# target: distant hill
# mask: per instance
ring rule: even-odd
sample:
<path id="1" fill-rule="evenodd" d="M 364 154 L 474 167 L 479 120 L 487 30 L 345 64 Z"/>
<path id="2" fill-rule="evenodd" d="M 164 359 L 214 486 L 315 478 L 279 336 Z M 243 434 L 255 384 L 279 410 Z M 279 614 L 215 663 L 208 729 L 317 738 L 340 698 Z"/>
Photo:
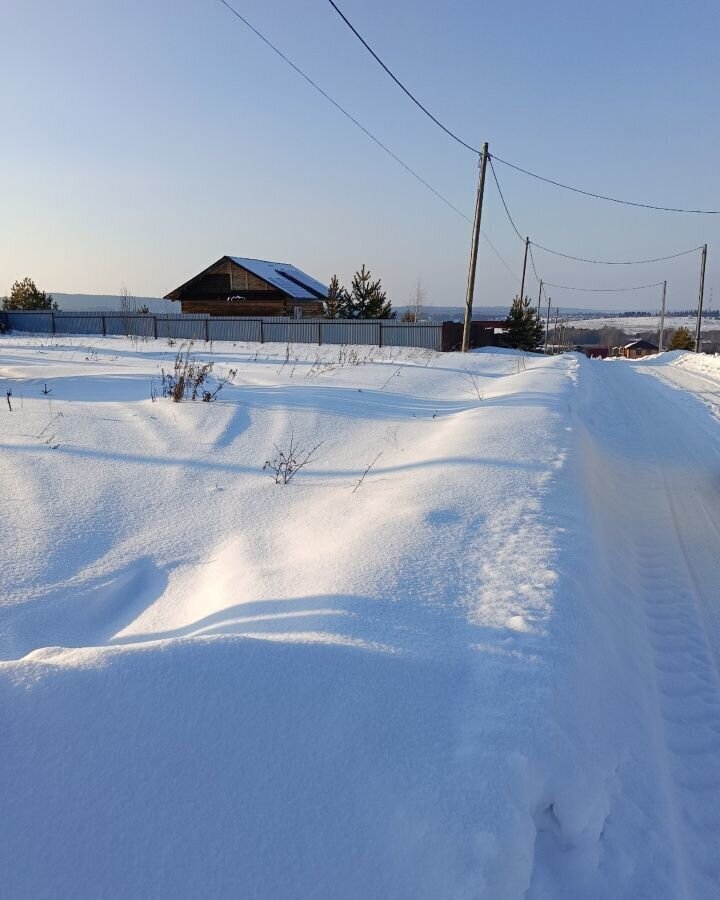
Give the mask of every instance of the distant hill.
<path id="1" fill-rule="evenodd" d="M 115 312 L 121 309 L 121 295 L 90 294 L 51 292 L 61 311 L 98 311 Z M 464 317 L 464 306 L 432 306 L 428 305 L 423 308 L 423 318 L 432 321 L 462 321 Z M 151 313 L 181 313 L 180 303 L 153 297 L 139 296 L 134 298 L 139 306 L 146 305 Z M 509 306 L 475 306 L 473 312 L 473 319 L 504 319 L 509 311 Z M 560 316 L 578 315 L 589 316 L 600 315 L 599 311 L 567 307 L 560 307 Z M 399 319 L 405 311 L 413 309 L 413 306 L 394 306 Z"/>
<path id="2" fill-rule="evenodd" d="M 74 294 L 51 292 L 61 311 L 75 312 L 82 311 L 97 311 L 116 312 L 121 309 L 121 295 L 110 295 Z M 170 301 L 155 297 L 134 297 L 138 307 L 146 305 L 151 313 L 180 313 L 180 303 Z"/>
<path id="3" fill-rule="evenodd" d="M 464 317 L 464 306 L 432 306 L 428 305 L 423 307 L 423 318 L 432 321 L 462 321 Z M 489 306 L 485 307 L 475 306 L 473 312 L 473 319 L 504 319 L 508 314 L 510 306 Z M 591 310 L 568 307 L 560 307 L 560 315 L 565 316 L 578 314 L 587 315 L 599 314 L 595 310 Z M 406 310 L 413 310 L 413 306 L 396 306 L 395 310 L 399 319 Z M 545 305 L 543 315 L 548 309 Z M 555 308 L 553 306 L 553 316 Z"/>

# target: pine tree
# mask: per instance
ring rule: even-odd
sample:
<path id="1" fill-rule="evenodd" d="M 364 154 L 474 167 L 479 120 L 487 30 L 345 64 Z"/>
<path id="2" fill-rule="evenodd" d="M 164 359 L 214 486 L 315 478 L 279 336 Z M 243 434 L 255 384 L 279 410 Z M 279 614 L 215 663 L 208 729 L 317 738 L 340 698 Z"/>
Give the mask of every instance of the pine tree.
<path id="1" fill-rule="evenodd" d="M 536 308 L 532 306 L 529 298 L 521 299 L 518 295 L 513 301 L 506 323 L 505 341 L 511 347 L 523 350 L 536 350 L 541 342 L 543 334 L 543 324 Z"/>
<path id="2" fill-rule="evenodd" d="M 349 308 L 350 314 L 353 318 L 374 319 L 382 319 L 395 318 L 390 301 L 387 300 L 386 292 L 382 289 L 381 280 L 377 279 L 373 281 L 370 271 L 363 264 L 362 268 L 353 276 L 351 293 L 349 299 Z"/>
<path id="3" fill-rule="evenodd" d="M 17 281 L 13 284 L 9 296 L 3 297 L 3 309 L 8 310 L 45 310 L 58 309 L 58 305 L 53 300 L 52 296 L 43 291 L 39 291 L 32 279 L 26 277 L 21 281 Z"/>
<path id="4" fill-rule="evenodd" d="M 331 278 L 328 290 L 328 295 L 325 304 L 325 318 L 331 319 L 342 318 L 348 316 L 349 298 L 346 289 L 340 283 L 336 273 Z"/>
<path id="5" fill-rule="evenodd" d="M 668 344 L 668 350 L 693 350 L 695 345 L 695 341 L 687 327 L 681 326 L 675 330 Z"/>

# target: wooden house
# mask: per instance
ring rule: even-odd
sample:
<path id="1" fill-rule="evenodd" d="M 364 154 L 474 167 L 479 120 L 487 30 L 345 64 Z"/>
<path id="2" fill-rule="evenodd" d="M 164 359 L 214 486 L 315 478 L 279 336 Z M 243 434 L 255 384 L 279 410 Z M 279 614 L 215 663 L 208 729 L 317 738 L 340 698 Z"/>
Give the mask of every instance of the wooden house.
<path id="1" fill-rule="evenodd" d="M 224 255 L 222 258 L 165 296 L 165 299 L 180 301 L 182 313 L 201 313 L 216 316 L 288 316 L 298 318 L 322 316 L 328 292 L 327 287 L 290 264 Z"/>
<path id="2" fill-rule="evenodd" d="M 636 340 L 627 344 L 620 348 L 620 354 L 626 358 L 633 359 L 641 358 L 647 356 L 656 354 L 660 351 L 657 346 L 646 340 Z"/>

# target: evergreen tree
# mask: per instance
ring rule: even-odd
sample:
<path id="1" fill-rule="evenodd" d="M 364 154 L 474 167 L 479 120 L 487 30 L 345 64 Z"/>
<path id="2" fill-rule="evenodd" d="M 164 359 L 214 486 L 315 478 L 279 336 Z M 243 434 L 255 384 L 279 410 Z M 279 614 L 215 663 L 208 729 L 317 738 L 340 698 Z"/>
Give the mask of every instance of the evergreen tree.
<path id="1" fill-rule="evenodd" d="M 541 342 L 544 332 L 544 326 L 536 308 L 532 306 L 529 298 L 521 299 L 518 295 L 513 301 L 506 323 L 505 341 L 511 347 L 523 350 L 536 350 Z"/>
<path id="2" fill-rule="evenodd" d="M 25 278 L 21 281 L 16 281 L 11 288 L 10 295 L 3 298 L 3 309 L 8 310 L 46 310 L 57 309 L 58 305 L 53 300 L 52 296 L 43 291 L 39 291 L 32 279 Z"/>
<path id="3" fill-rule="evenodd" d="M 693 350 L 695 345 L 695 341 L 687 327 L 681 326 L 675 330 L 668 344 L 668 350 Z"/>
<path id="4" fill-rule="evenodd" d="M 392 310 L 391 303 L 387 299 L 386 293 L 382 288 L 380 279 L 373 280 L 370 272 L 363 263 L 362 268 L 353 276 L 351 293 L 349 299 L 349 311 L 352 318 L 375 319 L 382 319 L 395 318 L 395 314 Z"/>
<path id="5" fill-rule="evenodd" d="M 346 317 L 349 313 L 349 298 L 346 289 L 340 283 L 336 273 L 331 278 L 328 290 L 328 296 L 325 302 L 325 318 L 333 319 Z"/>

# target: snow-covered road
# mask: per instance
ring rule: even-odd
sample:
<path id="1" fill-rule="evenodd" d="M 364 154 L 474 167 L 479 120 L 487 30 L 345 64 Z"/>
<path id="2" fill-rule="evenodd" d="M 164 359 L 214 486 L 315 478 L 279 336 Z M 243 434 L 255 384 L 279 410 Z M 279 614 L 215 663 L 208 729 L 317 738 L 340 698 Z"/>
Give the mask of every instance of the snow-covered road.
<path id="1" fill-rule="evenodd" d="M 151 402 L 149 384 L 178 351 L 161 343 L 0 337 L 0 388 L 13 394 L 0 419 L 0 543 L 5 550 L 0 576 L 0 895 L 14 898 L 247 897 L 277 900 L 387 897 L 396 900 L 713 900 L 720 896 L 720 424 L 714 393 L 720 374 L 716 361 L 675 354 L 640 362 L 530 357 L 495 351 L 465 355 L 393 350 L 227 345 L 195 349 L 236 376 L 215 404 Z M 293 431 L 305 446 L 323 442 L 316 462 L 286 488 L 274 486 L 261 464 Z"/>
<path id="2" fill-rule="evenodd" d="M 621 676 L 625 705 L 630 699 L 635 715 L 621 744 L 629 755 L 620 773 L 616 802 L 624 809 L 631 800 L 636 814 L 655 819 L 640 827 L 646 839 L 639 843 L 630 831 L 623 838 L 634 849 L 628 862 L 641 877 L 633 892 L 624 894 L 619 884 L 615 896 L 664 896 L 710 898 L 720 893 L 720 606 L 720 427 L 703 403 L 707 386 L 697 375 L 675 365 L 620 362 L 583 364 L 578 416 L 592 547 L 588 570 L 589 597 L 606 609 L 617 645 L 607 661 Z M 648 892 L 647 872 L 661 855 L 665 864 L 656 868 L 665 883 Z M 616 818 L 638 830 L 640 820 L 625 815 L 608 817 L 606 840 L 610 843 Z M 685 386 L 685 391 L 668 387 L 666 381 Z M 623 719 L 619 706 L 615 726 Z"/>

